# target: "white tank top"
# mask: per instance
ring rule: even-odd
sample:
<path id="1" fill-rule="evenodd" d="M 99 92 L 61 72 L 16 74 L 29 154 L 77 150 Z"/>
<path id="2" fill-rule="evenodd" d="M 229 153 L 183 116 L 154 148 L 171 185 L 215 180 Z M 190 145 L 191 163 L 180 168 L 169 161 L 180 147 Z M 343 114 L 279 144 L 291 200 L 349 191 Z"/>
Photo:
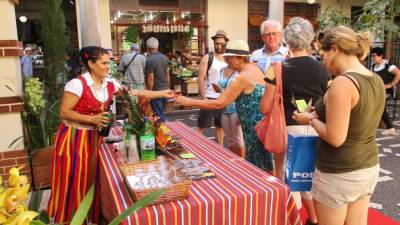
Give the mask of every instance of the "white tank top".
<path id="1" fill-rule="evenodd" d="M 219 79 L 220 75 L 220 72 L 222 68 L 227 66 L 227 64 L 225 61 L 221 61 L 219 60 L 214 56 L 212 65 L 211 66 L 208 72 L 208 80 L 206 74 L 205 89 L 205 96 L 209 98 L 218 98 L 220 94 L 221 93 L 216 93 L 213 87 L 212 88 L 212 83 L 219 85 L 218 84 Z"/>

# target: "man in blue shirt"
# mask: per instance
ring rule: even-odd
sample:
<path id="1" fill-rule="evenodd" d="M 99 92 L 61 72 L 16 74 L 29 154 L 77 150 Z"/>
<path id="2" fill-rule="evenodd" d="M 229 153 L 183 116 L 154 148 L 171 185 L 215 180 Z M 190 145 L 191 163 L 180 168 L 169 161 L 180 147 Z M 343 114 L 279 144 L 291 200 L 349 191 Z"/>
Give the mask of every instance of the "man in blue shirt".
<path id="1" fill-rule="evenodd" d="M 27 47 L 24 49 L 25 55 L 21 57 L 21 63 L 23 79 L 27 80 L 27 79 L 31 78 L 33 74 L 32 59 L 31 57 L 32 53 L 32 49 L 31 47 Z"/>
<path id="2" fill-rule="evenodd" d="M 264 71 L 266 71 L 271 63 L 278 61 L 284 61 L 288 54 L 288 49 L 281 44 L 282 38 L 282 25 L 277 21 L 269 19 L 263 22 L 260 27 L 261 34 L 264 44 L 263 48 L 254 51 L 251 56 L 249 61 L 256 63 Z"/>

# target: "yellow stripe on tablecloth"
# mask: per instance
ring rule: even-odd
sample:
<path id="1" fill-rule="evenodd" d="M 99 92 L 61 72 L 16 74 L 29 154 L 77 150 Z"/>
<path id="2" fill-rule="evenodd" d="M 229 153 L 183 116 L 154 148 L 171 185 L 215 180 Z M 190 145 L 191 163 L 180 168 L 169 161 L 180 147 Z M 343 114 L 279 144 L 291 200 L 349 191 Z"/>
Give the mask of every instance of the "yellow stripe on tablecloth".
<path id="1" fill-rule="evenodd" d="M 175 225 L 178 225 L 178 222 L 177 217 L 178 219 L 177 207 L 175 206 L 175 202 L 171 202 L 171 205 L 173 209 L 174 219 L 175 217 L 174 222 L 175 220 Z"/>
<path id="2" fill-rule="evenodd" d="M 224 202 L 228 200 L 224 198 L 219 192 L 215 191 L 216 194 L 221 198 L 222 202 L 222 224 L 226 224 L 225 221 L 225 215 L 226 217 L 225 213 L 226 215 L 225 210 L 226 212 L 225 207 L 226 209 L 225 204 L 227 202 Z M 211 188 L 209 189 L 213 189 L 213 187 L 207 182 L 204 183 L 209 187 Z M 213 220 L 214 222 L 214 218 L 213 216 Z"/>
<path id="3" fill-rule="evenodd" d="M 152 225 L 153 223 L 152 224 L 152 219 L 150 213 L 149 207 L 145 207 L 144 209 L 145 209 L 147 216 L 148 221 L 148 225 Z"/>
<path id="4" fill-rule="evenodd" d="M 166 215 L 165 210 L 162 203 L 161 205 L 160 203 L 160 207 L 162 212 L 163 224 L 166 225 L 167 225 L 166 220 Z"/>
<path id="5" fill-rule="evenodd" d="M 211 200 L 212 214 L 211 213 L 212 221 L 212 225 L 216 224 L 215 223 L 215 203 L 214 198 L 210 195 L 199 185 L 198 184 L 197 188 L 201 189 L 202 192 Z"/>
<path id="6" fill-rule="evenodd" d="M 202 224 L 202 209 L 201 205 L 202 205 L 200 200 L 199 199 L 196 195 L 197 194 L 192 194 L 190 191 L 189 196 L 192 196 L 197 203 L 198 203 L 199 207 L 198 206 L 199 212 L 198 216 L 199 214 L 198 220 L 199 218 L 199 224 Z"/>

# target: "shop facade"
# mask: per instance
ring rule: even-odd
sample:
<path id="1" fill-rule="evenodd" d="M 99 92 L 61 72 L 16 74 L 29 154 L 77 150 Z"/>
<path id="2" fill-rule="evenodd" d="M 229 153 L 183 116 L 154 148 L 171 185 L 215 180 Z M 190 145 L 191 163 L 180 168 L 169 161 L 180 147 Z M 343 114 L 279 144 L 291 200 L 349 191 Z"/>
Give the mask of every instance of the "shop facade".
<path id="1" fill-rule="evenodd" d="M 160 51 L 166 54 L 176 50 L 189 52 L 193 55 L 202 55 L 207 51 L 212 50 L 211 37 L 217 30 L 222 29 L 226 31 L 230 39 L 241 39 L 248 41 L 251 51 L 262 46 L 262 42 L 260 38 L 259 24 L 268 17 L 269 5 L 269 1 L 265 0 L 170 0 L 163 1 L 150 0 L 109 0 L 110 13 L 111 35 L 113 52 L 120 55 L 124 50 L 127 37 L 132 30 L 138 36 L 137 41 L 144 48 L 146 39 L 151 36 L 157 37 L 160 41 Z M 299 16 L 309 19 L 315 27 L 317 20 L 322 11 L 328 7 L 342 10 L 344 14 L 350 15 L 352 7 L 362 6 L 365 0 L 357 0 L 347 1 L 340 4 L 335 0 L 317 0 L 315 1 L 295 0 L 284 1 L 284 17 L 283 24 L 286 25 L 290 18 L 294 16 Z"/>

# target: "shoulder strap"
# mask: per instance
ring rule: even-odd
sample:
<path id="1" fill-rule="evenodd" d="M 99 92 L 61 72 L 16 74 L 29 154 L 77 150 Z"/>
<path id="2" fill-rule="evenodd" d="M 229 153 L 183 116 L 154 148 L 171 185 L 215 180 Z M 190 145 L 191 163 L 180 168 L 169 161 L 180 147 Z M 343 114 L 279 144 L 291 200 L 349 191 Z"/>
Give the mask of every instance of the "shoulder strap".
<path id="1" fill-rule="evenodd" d="M 233 71 L 229 76 L 227 79 L 223 88 L 225 89 L 227 87 L 228 83 L 231 78 L 235 73 L 237 71 Z"/>
<path id="2" fill-rule="evenodd" d="M 273 67 L 275 75 L 276 87 L 276 94 L 278 94 L 282 95 L 282 66 L 281 62 L 278 61 L 270 65 Z"/>
<path id="3" fill-rule="evenodd" d="M 389 68 L 392 64 L 388 61 L 386 62 L 385 63 L 385 70 L 388 71 L 389 71 Z"/>
<path id="4" fill-rule="evenodd" d="M 209 70 L 211 67 L 213 62 L 214 54 L 213 52 L 209 52 L 208 55 L 208 62 L 206 76 L 206 80 L 208 80 L 208 79 L 209 73 L 208 75 Z"/>
<path id="5" fill-rule="evenodd" d="M 86 80 L 83 76 L 84 75 L 81 75 L 76 78 L 81 81 L 82 85 L 83 88 L 88 87 Z"/>
<path id="6" fill-rule="evenodd" d="M 352 78 L 357 79 L 349 75 L 344 75 L 344 77 L 348 78 L 355 86 L 357 89 L 360 95 L 360 88 L 357 83 L 353 80 L 354 79 Z"/>
<path id="7" fill-rule="evenodd" d="M 127 69 L 128 69 L 136 57 L 139 53 L 136 53 L 132 58 L 128 65 L 124 68 L 124 74 L 125 74 Z"/>

